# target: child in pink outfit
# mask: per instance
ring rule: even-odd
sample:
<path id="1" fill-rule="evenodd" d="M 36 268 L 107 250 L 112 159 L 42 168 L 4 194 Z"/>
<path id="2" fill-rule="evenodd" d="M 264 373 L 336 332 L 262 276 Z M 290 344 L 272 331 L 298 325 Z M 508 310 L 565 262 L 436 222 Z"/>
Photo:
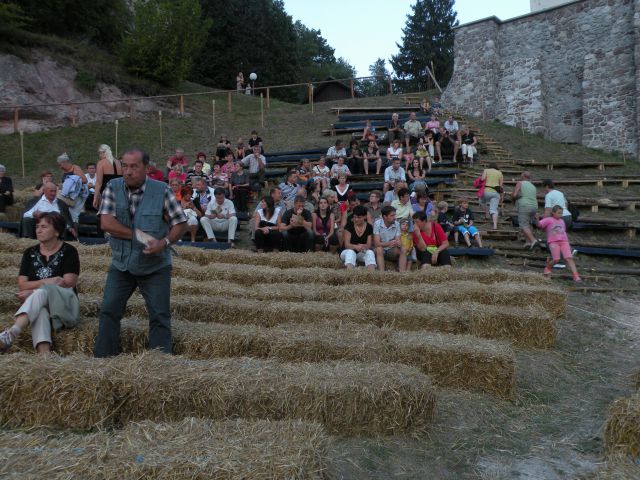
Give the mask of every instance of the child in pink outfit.
<path id="1" fill-rule="evenodd" d="M 557 263 L 564 257 L 572 272 L 574 281 L 579 282 L 581 281 L 574 261 L 572 257 L 571 249 L 566 231 L 566 227 L 562 217 L 563 210 L 561 206 L 557 205 L 552 208 L 551 217 L 542 218 L 538 223 L 538 227 L 546 231 L 548 248 L 551 254 L 551 258 L 547 260 L 546 266 L 544 270 L 544 275 L 550 275 L 552 266 Z"/>

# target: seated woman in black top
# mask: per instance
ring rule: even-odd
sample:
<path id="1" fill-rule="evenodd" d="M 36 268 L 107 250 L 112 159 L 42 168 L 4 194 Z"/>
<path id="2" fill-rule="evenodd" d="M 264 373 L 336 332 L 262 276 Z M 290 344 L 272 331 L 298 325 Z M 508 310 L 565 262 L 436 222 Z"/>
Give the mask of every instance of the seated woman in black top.
<path id="1" fill-rule="evenodd" d="M 11 206 L 14 202 L 13 194 L 14 190 L 11 178 L 6 176 L 6 170 L 4 165 L 0 165 L 0 213 L 4 213 L 7 206 Z"/>
<path id="2" fill-rule="evenodd" d="M 275 207 L 273 199 L 270 195 L 262 196 L 260 204 L 254 215 L 254 224 L 257 225 L 254 236 L 256 248 L 258 253 L 264 253 L 265 249 L 276 252 L 280 251 L 282 238 L 278 228 L 282 212 L 280 207 Z"/>
<path id="3" fill-rule="evenodd" d="M 373 228 L 367 221 L 367 210 L 363 205 L 358 205 L 354 207 L 352 215 L 352 222 L 346 224 L 343 234 L 344 249 L 339 256 L 347 269 L 351 269 L 355 268 L 357 261 L 364 262 L 366 268 L 370 270 L 375 270 L 376 266 L 376 259 L 374 251 L 372 250 L 373 234 Z"/>
<path id="4" fill-rule="evenodd" d="M 18 278 L 18 298 L 23 303 L 14 316 L 14 325 L 0 333 L 0 352 L 8 350 L 23 330 L 31 323 L 33 345 L 38 353 L 45 353 L 51 350 L 52 339 L 51 335 L 52 323 L 54 329 L 76 326 L 79 320 L 79 304 L 75 288 L 80 270 L 78 252 L 74 247 L 62 241 L 66 225 L 62 216 L 56 212 L 46 212 L 36 216 L 36 236 L 39 243 L 24 252 Z"/>
<path id="5" fill-rule="evenodd" d="M 315 237 L 315 247 L 316 251 L 322 250 L 336 253 L 339 243 L 338 237 L 335 229 L 336 220 L 334 215 L 331 211 L 327 198 L 323 197 L 318 202 L 318 208 L 312 215 L 312 220 Z"/>

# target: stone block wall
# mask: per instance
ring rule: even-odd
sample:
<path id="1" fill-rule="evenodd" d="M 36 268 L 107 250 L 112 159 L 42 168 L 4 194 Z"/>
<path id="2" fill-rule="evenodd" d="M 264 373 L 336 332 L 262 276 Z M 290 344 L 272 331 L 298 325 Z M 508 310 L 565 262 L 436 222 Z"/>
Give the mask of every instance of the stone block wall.
<path id="1" fill-rule="evenodd" d="M 553 140 L 618 151 L 623 150 L 638 158 L 638 142 L 640 76 L 635 65 L 640 65 L 640 0 L 584 0 L 503 22 L 494 17 L 458 27 L 456 31 L 454 74 L 441 99 L 447 108 L 477 117 L 494 118 L 511 125 L 524 126 L 529 132 L 542 134 Z"/>

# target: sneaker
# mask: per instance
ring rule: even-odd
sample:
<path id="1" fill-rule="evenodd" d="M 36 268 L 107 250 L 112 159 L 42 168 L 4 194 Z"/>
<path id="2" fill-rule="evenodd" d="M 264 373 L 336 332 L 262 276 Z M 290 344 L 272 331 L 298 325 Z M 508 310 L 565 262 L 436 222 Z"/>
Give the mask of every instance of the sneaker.
<path id="1" fill-rule="evenodd" d="M 571 253 L 574 258 L 578 255 L 578 251 L 575 249 L 573 249 Z"/>
<path id="2" fill-rule="evenodd" d="M 7 328 L 7 329 L 0 333 L 0 353 L 5 352 L 11 347 L 16 338 L 16 335 L 11 328 Z"/>
<path id="3" fill-rule="evenodd" d="M 566 267 L 566 265 L 562 263 L 558 263 L 552 266 L 554 267 L 551 268 L 560 269 L 565 269 Z"/>
<path id="4" fill-rule="evenodd" d="M 574 282 L 578 283 L 582 282 L 582 280 L 580 276 L 578 275 L 576 276 L 574 276 L 573 279 Z"/>
<path id="5" fill-rule="evenodd" d="M 551 269 L 549 267 L 545 267 L 543 273 L 544 276 L 550 276 L 552 272 L 551 273 Z"/>
<path id="6" fill-rule="evenodd" d="M 539 245 L 539 243 L 536 239 L 534 242 L 530 244 L 528 248 L 530 249 L 528 250 L 534 250 L 535 247 Z"/>

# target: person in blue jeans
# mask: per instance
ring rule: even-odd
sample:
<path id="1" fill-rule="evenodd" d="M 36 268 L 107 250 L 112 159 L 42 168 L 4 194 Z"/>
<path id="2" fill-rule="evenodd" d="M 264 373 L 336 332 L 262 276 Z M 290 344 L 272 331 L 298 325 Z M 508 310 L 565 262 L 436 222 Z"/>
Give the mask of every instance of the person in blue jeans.
<path id="1" fill-rule="evenodd" d="M 146 153 L 138 149 L 132 149 L 125 152 L 122 158 L 123 177 L 111 180 L 103 192 L 101 205 L 98 213 L 102 229 L 111 235 L 109 240 L 112 250 L 112 263 L 108 272 L 99 319 L 99 326 L 94 353 L 96 357 L 114 356 L 120 354 L 120 324 L 128 300 L 138 287 L 144 299 L 149 316 L 149 349 L 158 349 L 165 353 L 171 353 L 172 347 L 170 308 L 171 257 L 170 246 L 182 238 L 187 228 L 187 219 L 180 204 L 167 184 L 150 179 L 145 175 L 149 159 Z"/>
<path id="2" fill-rule="evenodd" d="M 458 240 L 459 234 L 462 234 L 467 247 L 471 247 L 471 238 L 474 238 L 478 246 L 482 249 L 482 245 L 480 233 L 477 228 L 473 224 L 474 219 L 473 217 L 473 213 L 468 205 L 468 200 L 464 199 L 460 199 L 458 207 L 455 208 L 452 220 L 455 229 L 454 238 L 456 244 L 458 244 Z"/>

